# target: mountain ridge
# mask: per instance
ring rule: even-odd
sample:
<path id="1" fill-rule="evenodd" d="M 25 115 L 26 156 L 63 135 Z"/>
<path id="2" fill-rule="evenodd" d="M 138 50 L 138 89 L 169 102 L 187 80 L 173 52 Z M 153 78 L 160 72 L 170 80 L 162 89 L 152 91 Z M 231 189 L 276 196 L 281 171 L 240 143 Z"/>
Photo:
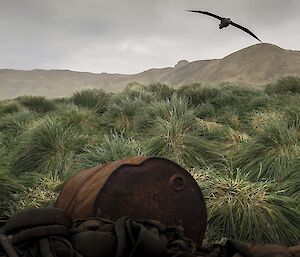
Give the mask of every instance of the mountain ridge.
<path id="1" fill-rule="evenodd" d="M 132 82 L 138 82 L 146 85 L 157 82 L 164 83 L 176 88 L 183 85 L 191 83 L 212 83 L 229 82 L 238 84 L 242 86 L 250 86 L 263 88 L 268 84 L 275 80 L 288 75 L 296 76 L 300 76 L 300 51 L 283 49 L 278 46 L 266 43 L 255 44 L 230 54 L 221 59 L 201 60 L 189 62 L 185 60 L 179 61 L 174 67 L 156 68 L 149 69 L 136 74 L 118 74 L 83 72 L 67 70 L 55 70 L 57 69 L 45 70 L 41 69 L 29 70 L 0 69 L 0 99 L 5 99 L 12 98 L 23 95 L 43 95 L 50 98 L 59 97 L 64 97 L 72 95 L 75 91 L 90 88 L 101 88 L 110 92 L 117 92 Z"/>

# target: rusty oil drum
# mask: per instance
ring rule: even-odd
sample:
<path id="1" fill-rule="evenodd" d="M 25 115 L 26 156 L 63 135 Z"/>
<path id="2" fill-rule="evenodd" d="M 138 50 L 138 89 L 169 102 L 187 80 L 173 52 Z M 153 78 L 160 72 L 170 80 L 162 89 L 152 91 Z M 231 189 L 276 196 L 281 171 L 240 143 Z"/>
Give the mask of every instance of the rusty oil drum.
<path id="1" fill-rule="evenodd" d="M 200 189 L 197 183 L 187 171 L 175 163 L 166 159 L 154 157 L 147 158 L 143 157 L 133 157 L 82 171 L 70 178 L 64 186 L 56 202 L 56 207 L 65 209 L 72 218 L 85 218 L 94 216 L 98 216 L 110 219 L 115 220 L 123 216 L 127 216 L 134 219 L 152 219 L 157 220 L 169 226 L 183 225 L 186 236 L 201 244 L 203 239 L 207 224 L 207 213 L 204 199 Z"/>

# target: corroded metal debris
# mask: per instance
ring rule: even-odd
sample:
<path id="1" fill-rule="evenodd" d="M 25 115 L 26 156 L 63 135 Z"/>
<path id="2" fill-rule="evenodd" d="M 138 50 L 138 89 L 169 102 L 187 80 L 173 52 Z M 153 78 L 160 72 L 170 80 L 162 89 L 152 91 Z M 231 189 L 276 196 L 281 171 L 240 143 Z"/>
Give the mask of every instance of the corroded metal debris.
<path id="1" fill-rule="evenodd" d="M 169 226 L 182 226 L 187 236 L 198 243 L 202 242 L 206 230 L 207 222 L 207 213 L 204 199 L 200 189 L 197 183 L 187 171 L 178 165 L 171 161 L 166 159 L 153 157 L 149 158 L 141 157 L 133 157 L 82 171 L 70 178 L 64 186 L 56 202 L 56 207 L 62 208 L 73 218 L 84 218 L 97 216 L 110 219 L 114 221 L 123 216 L 127 216 L 133 219 L 152 219 L 157 220 Z"/>

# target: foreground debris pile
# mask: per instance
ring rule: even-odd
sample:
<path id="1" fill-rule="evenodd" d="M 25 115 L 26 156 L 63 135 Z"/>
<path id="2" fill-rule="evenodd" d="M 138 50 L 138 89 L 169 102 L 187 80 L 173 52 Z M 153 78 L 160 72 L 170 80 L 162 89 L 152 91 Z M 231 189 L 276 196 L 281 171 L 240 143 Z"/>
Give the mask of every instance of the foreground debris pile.
<path id="1" fill-rule="evenodd" d="M 249 244 L 234 240 L 229 240 L 225 246 L 216 246 L 208 248 L 197 245 L 191 240 L 185 237 L 182 227 L 168 227 L 156 221 L 150 220 L 143 220 L 135 221 L 127 217 L 123 217 L 114 222 L 97 217 L 85 219 L 78 219 L 73 221 L 63 210 L 55 208 L 45 208 L 43 209 L 29 209 L 16 214 L 8 220 L 1 220 L 0 227 L 0 256 L 17 257 L 34 257 L 38 256 L 45 257 L 145 257 L 167 256 L 165 257 L 212 256 L 235 256 L 258 257 L 267 256 L 271 257 L 280 256 L 300 256 L 300 246 L 297 246 L 288 248 L 276 245 L 267 245 Z"/>
<path id="2" fill-rule="evenodd" d="M 80 171 L 66 181 L 55 203 L 55 207 L 63 209 L 74 219 L 79 218 L 88 218 L 100 215 L 114 221 L 124 216 L 134 217 L 137 219 L 155 219 L 168 226 L 174 224 L 183 226 L 185 231 L 185 235 L 194 241 L 201 244 L 204 238 L 207 225 L 207 211 L 204 198 L 197 182 L 187 170 L 170 160 L 158 157 L 152 157 L 134 156 Z"/>

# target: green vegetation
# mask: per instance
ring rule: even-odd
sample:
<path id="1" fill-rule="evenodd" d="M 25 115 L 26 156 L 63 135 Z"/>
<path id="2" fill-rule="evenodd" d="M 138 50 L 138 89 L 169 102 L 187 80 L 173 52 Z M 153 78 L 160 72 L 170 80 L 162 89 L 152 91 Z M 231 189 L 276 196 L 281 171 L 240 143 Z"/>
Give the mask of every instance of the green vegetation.
<path id="1" fill-rule="evenodd" d="M 15 178 L 1 167 L 0 168 L 0 212 L 2 216 L 10 207 L 10 204 L 8 204 L 8 199 L 11 199 L 11 197 L 21 192 L 23 186 L 19 183 L 19 179 Z"/>
<path id="2" fill-rule="evenodd" d="M 11 142 L 13 140 L 24 132 L 33 122 L 37 120 L 38 116 L 37 114 L 25 109 L 26 110 L 21 110 L 18 112 L 11 113 L 4 115 L 0 118 L 0 130 L 3 134 L 3 136 L 7 139 L 2 142 L 9 145 Z"/>
<path id="3" fill-rule="evenodd" d="M 0 102 L 0 116 L 11 113 L 17 112 L 21 109 L 21 105 L 16 101 L 13 101 L 9 100 L 8 101 L 4 101 Z"/>
<path id="4" fill-rule="evenodd" d="M 55 104 L 53 101 L 49 100 L 42 96 L 23 96 L 23 97 L 16 98 L 20 104 L 25 107 L 32 111 L 39 113 L 45 113 L 50 112 L 55 110 Z"/>
<path id="5" fill-rule="evenodd" d="M 4 215 L 9 216 L 18 211 L 28 208 L 37 208 L 42 207 L 53 206 L 59 194 L 58 189 L 63 182 L 57 178 L 51 177 L 46 177 L 40 176 L 36 174 L 31 174 L 21 177 L 24 184 L 17 192 L 19 193 L 11 194 L 9 198 L 5 199 L 4 203 L 7 205 L 3 212 Z"/>
<path id="6" fill-rule="evenodd" d="M 123 134 L 119 134 L 115 132 L 110 134 L 103 137 L 103 141 L 97 146 L 88 148 L 85 148 L 83 153 L 79 155 L 78 168 L 81 169 L 93 167 L 98 165 L 102 163 L 102 164 L 122 159 L 135 156 L 141 156 L 145 155 L 142 149 L 141 143 L 137 141 L 133 138 L 126 138 Z"/>
<path id="7" fill-rule="evenodd" d="M 193 172 L 201 175 L 196 176 L 198 183 L 203 185 L 204 193 L 206 197 L 209 220 L 209 227 L 206 240 L 216 242 L 225 237 L 243 240 L 280 243 L 284 242 L 287 244 L 297 244 L 299 237 L 299 220 L 300 210 L 296 206 L 296 200 L 285 195 L 276 182 L 262 181 L 258 178 L 254 180 L 249 178 L 248 174 L 239 169 L 235 170 L 232 167 L 224 166 L 218 170 L 213 169 L 195 171 Z"/>
<path id="8" fill-rule="evenodd" d="M 271 95 L 274 94 L 293 94 L 300 93 L 300 78 L 298 77 L 287 76 L 287 77 L 282 78 L 275 82 L 268 85 L 265 90 L 266 93 Z"/>
<path id="9" fill-rule="evenodd" d="M 223 237 L 291 245 L 299 242 L 300 206 L 300 93 L 299 78 L 286 77 L 268 86 L 265 91 L 239 87 L 225 83 L 218 85 L 205 85 L 197 84 L 187 85 L 176 90 L 166 85 L 157 83 L 147 86 L 132 82 L 120 93 L 108 94 L 101 90 L 90 89 L 77 92 L 70 98 L 48 100 L 43 97 L 34 97 L 26 96 L 0 102 L 0 215 L 10 215 L 14 212 L 29 207 L 39 207 L 51 205 L 57 196 L 58 190 L 68 177 L 82 169 L 133 156 L 159 156 L 171 159 L 190 171 L 199 184 L 205 196 L 209 217 L 209 224 L 205 243 L 219 242 Z"/>
<path id="10" fill-rule="evenodd" d="M 152 104 L 145 118 L 143 127 L 144 133 L 147 132 L 148 139 L 146 143 L 146 147 L 148 155 L 160 156 L 171 159 L 186 167 L 202 166 L 206 164 L 216 156 L 215 150 L 211 142 L 209 142 L 201 135 L 201 131 L 196 127 L 196 110 L 192 108 L 189 108 L 187 100 L 174 96 L 171 100 L 167 100 L 163 102 L 159 102 Z"/>
<path id="11" fill-rule="evenodd" d="M 86 107 L 94 110 L 98 113 L 100 114 L 104 112 L 105 111 L 109 101 L 109 95 L 102 90 L 100 89 L 86 89 L 88 90 L 83 90 L 75 93 L 71 99 L 72 102 L 77 105 L 82 107 Z"/>
<path id="12" fill-rule="evenodd" d="M 252 142 L 245 144 L 237 155 L 236 162 L 236 166 L 241 168 L 246 172 L 251 172 L 251 176 L 269 179 L 273 179 L 280 178 L 285 172 L 294 159 L 298 158 L 300 151 L 300 144 L 298 131 L 294 129 L 289 128 L 287 122 L 278 120 L 278 121 L 270 122 L 265 128 L 252 139 Z"/>
<path id="13" fill-rule="evenodd" d="M 28 172 L 35 172 L 39 174 L 47 174 L 55 177 L 57 176 L 62 177 L 66 176 L 73 171 L 76 153 L 80 153 L 87 142 L 87 138 L 71 127 L 57 119 L 46 117 L 48 118 L 42 119 L 24 133 L 19 139 L 18 145 L 12 158 L 11 165 L 11 172 L 15 174 L 22 174 Z"/>

